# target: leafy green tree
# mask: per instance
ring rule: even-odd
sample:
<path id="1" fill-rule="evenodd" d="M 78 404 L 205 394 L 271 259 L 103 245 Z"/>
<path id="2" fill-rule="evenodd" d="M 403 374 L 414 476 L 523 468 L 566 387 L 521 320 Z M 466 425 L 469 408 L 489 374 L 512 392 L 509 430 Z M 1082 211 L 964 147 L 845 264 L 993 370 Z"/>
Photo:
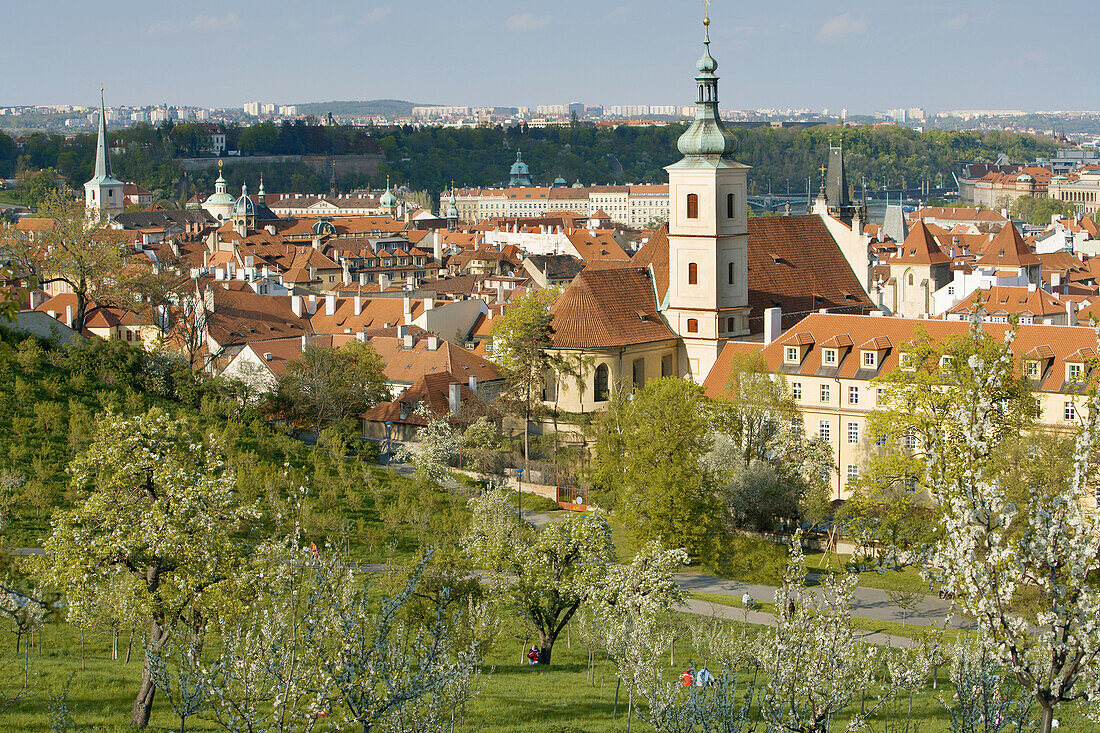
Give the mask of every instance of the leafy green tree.
<path id="1" fill-rule="evenodd" d="M 1016 199 L 1010 206 L 1010 212 L 1013 216 L 1022 218 L 1030 224 L 1050 226 L 1053 214 L 1062 217 L 1069 217 L 1075 215 L 1076 209 L 1075 204 L 1047 197 L 1022 196 Z"/>
<path id="2" fill-rule="evenodd" d="M 370 345 L 357 341 L 353 341 L 341 348 L 308 344 L 303 350 L 301 358 L 288 364 L 278 383 L 277 402 L 286 406 L 293 420 L 315 433 L 333 425 L 354 430 L 360 414 L 389 396 L 382 360 Z"/>
<path id="3" fill-rule="evenodd" d="M 143 414 L 129 419 L 109 414 L 99 422 L 91 446 L 70 464 L 71 477 L 79 498 L 75 508 L 54 514 L 40 564 L 48 582 L 65 592 L 72 611 L 78 614 L 98 603 L 101 595 L 112 587 L 110 573 L 126 572 L 137 581 L 123 586 L 134 593 L 133 605 L 141 609 L 150 624 L 145 648 L 153 654 L 161 649 L 181 623 L 200 630 L 205 616 L 231 607 L 228 595 L 219 592 L 235 581 L 241 542 L 234 536 L 256 512 L 237 503 L 235 475 L 225 464 L 226 447 L 216 435 L 204 436 L 185 420 L 172 418 L 156 407 Z M 147 658 L 132 711 L 132 723 L 140 728 L 147 726 L 156 690 Z"/>
<path id="4" fill-rule="evenodd" d="M 616 400 L 595 423 L 596 443 L 595 472 L 600 489 L 611 492 L 615 505 L 629 526 L 644 540 L 659 540 L 669 546 L 683 547 L 693 556 L 709 556 L 714 550 L 715 531 L 720 527 L 721 509 L 716 495 L 717 477 L 701 461 L 712 448 L 711 411 L 701 387 L 687 380 L 669 377 L 650 381 L 630 399 Z"/>
<path id="5" fill-rule="evenodd" d="M 41 207 L 48 203 L 51 197 L 57 194 L 59 186 L 56 171 L 50 167 L 25 177 L 23 183 L 24 189 L 23 198 L 30 207 Z"/>
<path id="6" fill-rule="evenodd" d="M 509 306 L 501 316 L 495 320 L 490 336 L 491 341 L 490 352 L 492 359 L 504 369 L 506 376 L 506 385 L 502 396 L 524 419 L 524 458 L 529 458 L 530 423 L 540 410 L 543 387 L 549 379 L 555 379 L 560 359 L 552 352 L 553 332 L 551 307 L 558 290 L 531 290 Z"/>

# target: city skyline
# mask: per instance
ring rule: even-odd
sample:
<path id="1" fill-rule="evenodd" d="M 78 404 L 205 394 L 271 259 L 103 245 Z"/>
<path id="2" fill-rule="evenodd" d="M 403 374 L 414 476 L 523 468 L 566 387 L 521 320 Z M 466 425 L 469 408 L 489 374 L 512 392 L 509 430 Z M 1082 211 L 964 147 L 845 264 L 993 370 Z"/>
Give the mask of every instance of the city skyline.
<path id="1" fill-rule="evenodd" d="M 258 99 L 280 104 L 393 98 L 424 104 L 523 106 L 579 101 L 591 104 L 690 104 L 691 85 L 684 82 L 702 40 L 702 26 L 687 21 L 703 14 L 703 3 L 683 2 L 672 6 L 648 0 L 609 3 L 600 8 L 570 0 L 552 6 L 488 1 L 473 11 L 464 6 L 427 0 L 411 10 L 390 2 L 330 3 L 311 18 L 271 13 L 271 6 L 251 1 L 227 6 L 204 2 L 170 9 L 122 0 L 105 28 L 96 6 L 58 1 L 23 8 L 27 27 L 53 27 L 58 46 L 45 58 L 31 33 L 9 39 L 9 90 L 0 105 L 91 104 L 101 85 L 107 88 L 108 104 L 140 106 L 154 104 L 233 108 Z M 1087 68 L 1087 45 L 1066 43 L 1056 51 L 1035 34 L 1031 6 L 1010 0 L 1001 3 L 919 4 L 847 3 L 841 8 L 799 1 L 780 7 L 736 7 L 726 1 L 712 4 L 712 47 L 724 79 L 722 107 L 741 109 L 802 107 L 862 113 L 917 105 L 929 109 L 1095 109 L 1100 83 L 1087 75 L 1066 85 L 1048 81 L 1058 69 Z M 1046 5 L 1046 17 L 1088 24 L 1100 15 L 1087 1 L 1064 0 Z M 659 28 L 667 35 L 655 38 L 650 29 Z M 287 54 L 286 43 L 302 51 Z"/>

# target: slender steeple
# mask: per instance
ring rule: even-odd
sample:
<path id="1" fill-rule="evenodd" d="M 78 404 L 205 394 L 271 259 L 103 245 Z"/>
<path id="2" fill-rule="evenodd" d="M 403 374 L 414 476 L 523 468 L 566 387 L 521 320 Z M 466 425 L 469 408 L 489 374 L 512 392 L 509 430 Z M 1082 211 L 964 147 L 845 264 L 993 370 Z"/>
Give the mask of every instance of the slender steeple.
<path id="1" fill-rule="evenodd" d="M 103 92 L 101 87 L 101 112 L 99 122 L 96 159 L 94 180 L 101 180 L 113 177 L 110 164 L 106 125 L 105 106 Z"/>
<path id="2" fill-rule="evenodd" d="M 696 79 L 697 87 L 697 96 L 695 117 L 691 125 L 678 140 L 678 151 L 688 158 L 722 158 L 731 155 L 735 148 L 735 142 L 722 122 L 719 114 L 718 79 L 716 72 L 718 64 L 710 52 L 709 24 L 709 2 L 707 2 L 707 13 L 703 22 L 705 31 L 704 52 L 696 65 L 698 72 Z"/>

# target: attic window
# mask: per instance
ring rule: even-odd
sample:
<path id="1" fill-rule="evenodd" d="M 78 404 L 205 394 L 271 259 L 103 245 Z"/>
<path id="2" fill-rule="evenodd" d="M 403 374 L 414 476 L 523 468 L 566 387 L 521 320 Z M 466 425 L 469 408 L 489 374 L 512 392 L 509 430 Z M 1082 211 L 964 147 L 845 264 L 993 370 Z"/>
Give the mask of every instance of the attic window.
<path id="1" fill-rule="evenodd" d="M 788 363 L 799 363 L 799 347 L 789 346 L 785 350 L 785 361 Z"/>
<path id="2" fill-rule="evenodd" d="M 1034 360 L 1028 360 L 1024 362 L 1024 371 L 1026 376 L 1031 379 L 1036 379 L 1039 375 L 1039 362 Z"/>
<path id="3" fill-rule="evenodd" d="M 862 351 L 863 361 L 863 366 L 873 368 L 876 366 L 877 358 L 877 353 L 873 351 Z"/>
<path id="4" fill-rule="evenodd" d="M 823 360 L 826 365 L 835 365 L 837 362 L 837 349 L 823 349 Z"/>

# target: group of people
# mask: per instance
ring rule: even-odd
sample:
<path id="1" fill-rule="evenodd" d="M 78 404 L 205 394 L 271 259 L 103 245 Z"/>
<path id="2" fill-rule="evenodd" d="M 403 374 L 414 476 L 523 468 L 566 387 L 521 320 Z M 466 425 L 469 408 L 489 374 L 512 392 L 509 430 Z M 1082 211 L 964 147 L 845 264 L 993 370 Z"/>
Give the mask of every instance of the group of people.
<path id="1" fill-rule="evenodd" d="M 715 677 L 705 667 L 701 668 L 698 672 L 694 672 L 690 665 L 680 677 L 684 687 L 689 687 L 693 685 L 701 687 L 706 687 L 714 685 L 716 681 Z"/>

